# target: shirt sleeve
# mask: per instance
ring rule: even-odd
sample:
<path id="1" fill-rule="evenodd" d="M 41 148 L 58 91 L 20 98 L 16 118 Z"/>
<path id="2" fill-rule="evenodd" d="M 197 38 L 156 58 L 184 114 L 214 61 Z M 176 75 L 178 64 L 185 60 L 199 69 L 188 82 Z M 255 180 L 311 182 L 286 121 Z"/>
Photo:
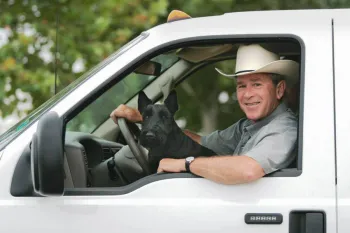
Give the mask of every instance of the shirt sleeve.
<path id="1" fill-rule="evenodd" d="M 287 167 L 294 159 L 297 153 L 293 153 L 296 145 L 297 139 L 297 127 L 289 127 L 282 132 L 274 131 L 266 134 L 264 138 L 255 146 L 252 149 L 245 153 L 245 155 L 252 158 L 258 162 L 264 170 L 265 174 L 268 174 L 275 171 Z"/>
<path id="2" fill-rule="evenodd" d="M 226 155 L 233 154 L 233 152 L 238 143 L 241 136 L 241 132 L 240 128 L 243 121 L 241 120 L 224 130 L 217 130 L 208 135 L 204 136 L 201 137 L 201 145 L 210 149 L 217 153 L 219 155 Z"/>

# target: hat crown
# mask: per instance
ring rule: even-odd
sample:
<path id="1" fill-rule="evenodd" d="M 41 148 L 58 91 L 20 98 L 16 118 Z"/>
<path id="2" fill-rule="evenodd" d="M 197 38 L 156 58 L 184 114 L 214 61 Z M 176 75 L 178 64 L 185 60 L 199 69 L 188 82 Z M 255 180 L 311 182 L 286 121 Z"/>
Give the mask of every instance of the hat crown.
<path id="1" fill-rule="evenodd" d="M 251 44 L 253 45 L 244 45 L 240 46 L 237 52 L 236 67 L 236 74 L 241 72 L 248 71 L 254 71 L 272 62 L 279 60 L 279 56 L 276 54 L 271 52 L 256 44 Z"/>
<path id="2" fill-rule="evenodd" d="M 253 44 L 251 45 L 241 45 L 238 49 L 236 59 L 236 68 L 234 74 L 227 74 L 217 68 L 215 68 L 220 74 L 230 78 L 232 78 L 249 74 L 262 73 L 272 73 L 282 75 L 286 80 L 288 85 L 294 85 L 299 79 L 299 65 L 296 61 L 290 60 L 281 60 L 278 55 L 267 50 L 257 44 Z"/>

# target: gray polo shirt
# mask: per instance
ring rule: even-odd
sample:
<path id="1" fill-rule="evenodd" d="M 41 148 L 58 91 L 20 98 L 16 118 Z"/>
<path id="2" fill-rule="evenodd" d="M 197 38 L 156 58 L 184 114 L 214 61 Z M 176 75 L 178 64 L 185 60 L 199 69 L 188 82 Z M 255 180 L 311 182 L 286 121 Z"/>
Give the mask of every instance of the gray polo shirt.
<path id="1" fill-rule="evenodd" d="M 247 119 L 242 119 L 237 122 L 225 130 L 218 130 L 206 136 L 201 136 L 201 144 L 211 149 L 219 155 L 244 155 L 252 158 L 258 162 L 264 170 L 265 174 L 267 174 L 286 167 L 292 162 L 297 153 L 293 153 L 297 142 L 297 119 L 293 112 L 282 102 L 270 115 L 256 122 L 255 123 Z"/>

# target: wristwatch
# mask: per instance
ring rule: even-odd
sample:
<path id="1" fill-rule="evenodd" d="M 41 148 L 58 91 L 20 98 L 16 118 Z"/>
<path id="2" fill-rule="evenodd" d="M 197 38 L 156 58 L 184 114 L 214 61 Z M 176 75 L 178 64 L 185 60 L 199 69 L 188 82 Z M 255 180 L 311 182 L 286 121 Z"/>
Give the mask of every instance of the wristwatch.
<path id="1" fill-rule="evenodd" d="M 190 165 L 194 160 L 195 159 L 192 155 L 191 157 L 187 157 L 185 160 L 185 167 L 187 172 L 191 172 L 190 169 Z"/>

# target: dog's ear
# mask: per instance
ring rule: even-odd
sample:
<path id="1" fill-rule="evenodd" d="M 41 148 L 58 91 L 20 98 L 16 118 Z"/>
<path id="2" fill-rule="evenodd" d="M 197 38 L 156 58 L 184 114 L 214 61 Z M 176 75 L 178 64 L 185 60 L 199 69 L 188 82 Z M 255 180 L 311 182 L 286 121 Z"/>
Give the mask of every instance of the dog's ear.
<path id="1" fill-rule="evenodd" d="M 139 91 L 138 104 L 138 109 L 141 114 L 142 114 L 145 109 L 148 105 L 152 104 L 152 102 L 146 95 L 142 90 L 140 93 Z"/>
<path id="2" fill-rule="evenodd" d="M 164 102 L 168 109 L 171 113 L 173 115 L 175 114 L 178 109 L 177 95 L 175 90 L 172 90 L 168 96 L 165 100 Z"/>

